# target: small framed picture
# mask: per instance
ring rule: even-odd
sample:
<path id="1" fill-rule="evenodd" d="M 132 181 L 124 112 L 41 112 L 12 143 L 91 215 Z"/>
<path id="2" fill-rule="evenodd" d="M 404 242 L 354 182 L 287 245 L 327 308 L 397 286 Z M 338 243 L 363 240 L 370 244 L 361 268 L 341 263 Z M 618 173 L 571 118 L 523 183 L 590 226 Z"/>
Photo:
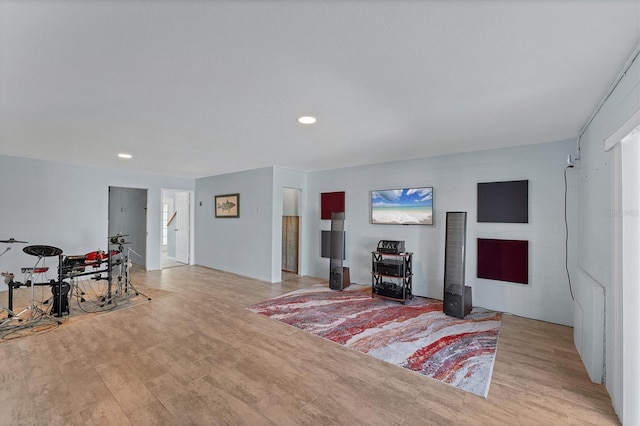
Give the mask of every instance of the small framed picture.
<path id="1" fill-rule="evenodd" d="M 239 194 L 234 194 L 218 195 L 214 196 L 214 200 L 215 218 L 239 218 Z"/>

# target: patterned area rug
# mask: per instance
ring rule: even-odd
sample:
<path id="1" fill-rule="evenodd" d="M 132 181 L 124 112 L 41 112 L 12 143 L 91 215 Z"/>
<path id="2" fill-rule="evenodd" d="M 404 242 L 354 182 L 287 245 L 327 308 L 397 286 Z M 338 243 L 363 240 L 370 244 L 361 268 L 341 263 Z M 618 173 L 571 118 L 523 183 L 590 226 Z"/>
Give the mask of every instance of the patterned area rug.
<path id="1" fill-rule="evenodd" d="M 380 359 L 425 375 L 479 396 L 487 397 L 492 374 L 502 314 L 477 307 L 462 320 L 445 315 L 442 311 L 442 301 L 417 297 L 403 305 L 396 301 L 371 297 L 371 289 L 367 286 L 352 285 L 342 292 L 330 290 L 327 286 L 321 285 L 292 292 L 257 304 L 248 308 L 253 312 L 275 319 Z"/>

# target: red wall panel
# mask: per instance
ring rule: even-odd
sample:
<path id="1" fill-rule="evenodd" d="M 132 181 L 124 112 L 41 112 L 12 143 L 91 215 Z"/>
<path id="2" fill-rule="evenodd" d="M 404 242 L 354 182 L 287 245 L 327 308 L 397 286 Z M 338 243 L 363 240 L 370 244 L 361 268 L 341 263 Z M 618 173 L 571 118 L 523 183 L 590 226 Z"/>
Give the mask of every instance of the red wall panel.
<path id="1" fill-rule="evenodd" d="M 515 240 L 481 239 L 479 237 L 477 251 L 477 277 L 496 280 L 528 284 L 528 240 Z"/>
<path id="2" fill-rule="evenodd" d="M 336 212 L 345 212 L 345 192 L 331 192 L 329 193 L 321 193 L 321 219 L 331 219 L 331 213 Z"/>

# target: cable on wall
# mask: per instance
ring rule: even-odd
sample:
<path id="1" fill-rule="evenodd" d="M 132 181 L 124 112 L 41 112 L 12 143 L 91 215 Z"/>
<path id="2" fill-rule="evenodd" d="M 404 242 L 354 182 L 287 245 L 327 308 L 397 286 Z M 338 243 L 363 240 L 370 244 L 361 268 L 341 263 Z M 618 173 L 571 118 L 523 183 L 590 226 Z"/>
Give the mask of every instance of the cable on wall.
<path id="1" fill-rule="evenodd" d="M 565 268 L 568 280 L 569 288 L 572 300 L 575 300 L 573 293 L 572 288 L 571 278 L 568 266 L 568 243 L 569 233 L 567 215 L 567 170 L 574 167 L 570 163 L 564 170 L 564 211 L 565 233 Z"/>

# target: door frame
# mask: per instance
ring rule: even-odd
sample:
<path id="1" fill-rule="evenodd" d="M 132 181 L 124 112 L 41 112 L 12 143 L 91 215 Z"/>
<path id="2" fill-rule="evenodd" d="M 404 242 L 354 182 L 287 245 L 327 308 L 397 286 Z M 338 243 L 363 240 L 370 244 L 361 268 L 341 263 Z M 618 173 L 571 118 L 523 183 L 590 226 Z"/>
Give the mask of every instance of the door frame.
<path id="1" fill-rule="evenodd" d="M 296 261 L 296 275 L 300 275 L 302 255 L 302 225 L 303 217 L 302 213 L 303 205 L 302 201 L 303 193 L 301 188 L 289 186 L 283 186 L 281 189 L 282 200 L 281 205 L 280 230 L 280 236 L 281 242 L 286 230 L 282 225 L 282 218 L 286 216 L 294 216 L 292 215 L 286 215 L 285 206 L 285 197 L 284 195 L 286 190 L 290 190 L 295 191 L 296 195 L 295 206 L 296 215 L 298 219 L 297 246 Z M 280 258 L 279 267 L 281 279 L 282 279 L 282 272 L 286 271 L 282 268 L 283 260 L 282 255 L 283 247 L 280 248 Z"/>
<path id="2" fill-rule="evenodd" d="M 130 232 L 133 234 L 135 230 L 123 230 L 129 240 L 134 240 L 140 245 L 135 247 L 142 251 L 140 248 L 143 246 L 145 252 L 140 256 L 141 263 L 135 261 L 137 258 L 132 259 L 132 263 L 146 270 L 149 268 L 148 261 L 148 227 L 149 221 L 148 212 L 149 192 L 149 188 L 142 188 L 128 187 L 113 185 L 108 185 L 108 207 L 107 230 L 110 237 L 121 231 L 117 231 L 112 229 L 116 221 L 111 214 L 113 208 L 112 189 L 115 189 L 127 191 L 140 191 L 144 192 L 144 215 L 143 213 L 144 224 L 141 230 L 137 230 L 139 235 L 131 235 L 126 233 Z M 121 204 L 121 212 L 124 212 L 125 205 Z M 138 254 L 133 248 L 134 253 Z"/>
<path id="3" fill-rule="evenodd" d="M 177 193 L 189 193 L 189 232 L 187 233 L 189 241 L 188 246 L 189 246 L 188 265 L 193 265 L 195 256 L 195 246 L 194 242 L 195 238 L 194 228 L 195 220 L 195 193 L 191 190 L 186 190 L 165 188 L 161 188 L 160 201 L 158 210 L 160 217 L 160 236 L 162 236 L 162 207 L 165 196 L 173 196 Z M 162 244 L 159 244 L 158 251 L 159 249 L 160 263 L 160 269 L 163 269 L 162 260 Z"/>
<path id="4" fill-rule="evenodd" d="M 604 151 L 611 151 L 613 156 L 612 185 L 612 286 L 614 313 L 613 312 L 612 339 L 613 343 L 612 384 L 609 390 L 615 410 L 623 424 L 634 424 L 640 422 L 640 409 L 636 402 L 640 396 L 640 332 L 634 323 L 637 318 L 636 312 L 640 297 L 637 287 L 639 273 L 637 264 L 638 246 L 638 205 L 638 188 L 639 184 L 638 169 L 640 162 L 640 138 L 636 132 L 640 131 L 640 108 L 609 137 L 604 140 Z"/>

